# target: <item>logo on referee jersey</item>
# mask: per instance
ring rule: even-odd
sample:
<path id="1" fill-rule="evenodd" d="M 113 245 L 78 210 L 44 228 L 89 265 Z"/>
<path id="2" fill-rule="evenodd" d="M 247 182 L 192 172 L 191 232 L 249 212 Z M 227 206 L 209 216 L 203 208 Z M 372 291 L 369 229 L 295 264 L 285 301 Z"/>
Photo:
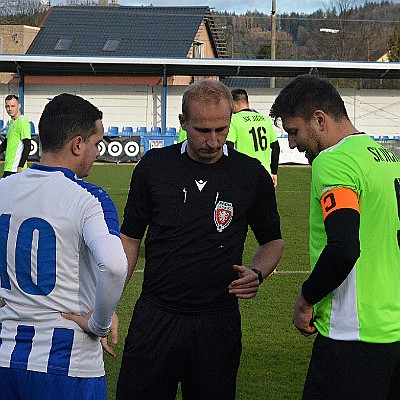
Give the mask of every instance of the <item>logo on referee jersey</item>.
<path id="1" fill-rule="evenodd" d="M 216 206 L 214 210 L 214 219 L 217 229 L 218 232 L 222 232 L 230 223 L 232 219 L 233 213 L 233 208 L 232 203 L 222 202 L 224 201 L 219 201 Z"/>
<path id="2" fill-rule="evenodd" d="M 198 180 L 200 181 L 195 180 L 195 182 L 200 192 L 202 191 L 207 182 L 208 181 Z"/>

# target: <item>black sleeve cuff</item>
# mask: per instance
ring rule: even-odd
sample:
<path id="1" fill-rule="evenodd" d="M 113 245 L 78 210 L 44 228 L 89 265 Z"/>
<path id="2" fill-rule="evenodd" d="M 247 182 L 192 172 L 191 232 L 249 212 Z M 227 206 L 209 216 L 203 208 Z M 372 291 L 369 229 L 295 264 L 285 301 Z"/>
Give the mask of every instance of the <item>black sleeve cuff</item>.
<path id="1" fill-rule="evenodd" d="M 351 209 L 341 209 L 331 213 L 325 220 L 325 228 L 328 240 L 309 278 L 303 283 L 302 288 L 303 296 L 305 300 L 312 304 L 316 304 L 343 283 L 353 268 L 360 254 L 359 229 L 360 215 L 358 211 Z"/>
<path id="2" fill-rule="evenodd" d="M 272 174 L 276 175 L 278 171 L 279 160 L 280 152 L 280 147 L 278 139 L 277 141 L 273 142 L 270 144 L 271 150 L 271 163 L 270 165 Z"/>
<path id="3" fill-rule="evenodd" d="M 23 139 L 22 141 L 24 146 L 18 166 L 22 168 L 27 160 L 28 159 L 31 148 L 31 140 L 29 139 Z"/>

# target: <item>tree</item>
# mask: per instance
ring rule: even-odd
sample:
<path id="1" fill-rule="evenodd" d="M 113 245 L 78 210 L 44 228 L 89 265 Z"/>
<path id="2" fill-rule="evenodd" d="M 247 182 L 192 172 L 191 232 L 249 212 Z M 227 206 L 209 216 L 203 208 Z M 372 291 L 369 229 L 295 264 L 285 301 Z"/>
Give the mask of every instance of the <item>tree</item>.
<path id="1" fill-rule="evenodd" d="M 256 55 L 257 60 L 258 59 L 270 59 L 271 57 L 271 41 L 269 41 L 260 45 Z"/>
<path id="2" fill-rule="evenodd" d="M 0 24 L 15 24 L 35 26 L 39 26 L 45 15 L 49 7 L 48 3 L 43 3 L 37 0 L 0 0 Z"/>
<path id="3" fill-rule="evenodd" d="M 394 30 L 392 35 L 389 39 L 388 48 L 388 57 L 390 62 L 399 62 L 400 60 L 400 24 L 397 24 Z"/>

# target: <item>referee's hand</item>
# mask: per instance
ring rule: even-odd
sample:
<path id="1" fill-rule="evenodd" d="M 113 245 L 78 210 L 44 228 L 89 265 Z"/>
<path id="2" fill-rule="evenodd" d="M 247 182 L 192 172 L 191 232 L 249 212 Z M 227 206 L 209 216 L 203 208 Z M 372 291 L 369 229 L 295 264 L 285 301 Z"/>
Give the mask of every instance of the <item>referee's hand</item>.
<path id="1" fill-rule="evenodd" d="M 233 281 L 228 287 L 229 293 L 234 295 L 238 298 L 243 299 L 248 299 L 256 296 L 259 288 L 259 279 L 257 274 L 253 271 L 245 266 L 233 265 L 233 268 L 237 271 L 239 275 L 239 279 Z"/>

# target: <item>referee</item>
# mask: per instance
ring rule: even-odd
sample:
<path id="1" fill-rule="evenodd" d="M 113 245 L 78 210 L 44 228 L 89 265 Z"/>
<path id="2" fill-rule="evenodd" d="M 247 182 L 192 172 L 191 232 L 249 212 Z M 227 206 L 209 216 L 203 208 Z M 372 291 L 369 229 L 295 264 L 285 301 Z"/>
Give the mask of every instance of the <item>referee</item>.
<path id="1" fill-rule="evenodd" d="M 121 229 L 123 243 L 128 259 L 128 280 L 132 274 L 138 258 L 141 242 L 147 229 L 145 244 L 145 268 L 142 292 L 136 304 L 126 340 L 117 388 L 117 400 L 150 399 L 175 400 L 179 381 L 184 399 L 235 399 L 236 379 L 241 353 L 241 326 L 238 299 L 247 299 L 255 296 L 265 276 L 274 270 L 281 257 L 283 249 L 274 187 L 271 177 L 259 161 L 227 147 L 225 143 L 230 124 L 233 104 L 230 90 L 219 81 L 203 80 L 190 85 L 184 94 L 180 122 L 187 135 L 187 140 L 180 144 L 148 151 L 134 170 Z M 259 244 L 250 267 L 242 266 L 242 254 L 249 225 L 252 229 Z"/>

